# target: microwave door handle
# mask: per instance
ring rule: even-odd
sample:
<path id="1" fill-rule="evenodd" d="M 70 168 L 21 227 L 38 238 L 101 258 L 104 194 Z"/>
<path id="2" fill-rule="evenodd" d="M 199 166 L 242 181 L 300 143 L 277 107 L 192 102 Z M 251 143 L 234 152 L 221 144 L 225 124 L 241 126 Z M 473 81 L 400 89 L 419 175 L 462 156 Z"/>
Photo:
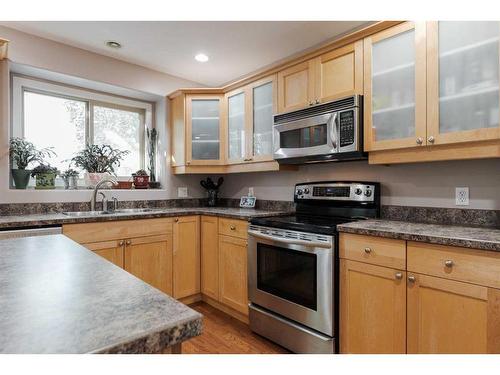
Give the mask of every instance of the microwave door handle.
<path id="1" fill-rule="evenodd" d="M 301 245 L 307 247 L 314 247 L 331 248 L 331 244 L 326 243 L 322 242 L 317 242 L 301 240 L 297 240 L 289 239 L 281 237 L 277 237 L 270 235 L 263 234 L 257 231 L 249 230 L 248 234 L 258 238 L 271 240 L 280 242 L 288 244 L 292 244 Z"/>
<path id="2" fill-rule="evenodd" d="M 334 112 L 330 117 L 327 123 L 327 128 L 331 129 L 330 130 L 330 135 L 332 142 L 333 147 L 336 151 L 337 150 L 338 136 L 337 123 L 337 119 L 338 113 Z"/>

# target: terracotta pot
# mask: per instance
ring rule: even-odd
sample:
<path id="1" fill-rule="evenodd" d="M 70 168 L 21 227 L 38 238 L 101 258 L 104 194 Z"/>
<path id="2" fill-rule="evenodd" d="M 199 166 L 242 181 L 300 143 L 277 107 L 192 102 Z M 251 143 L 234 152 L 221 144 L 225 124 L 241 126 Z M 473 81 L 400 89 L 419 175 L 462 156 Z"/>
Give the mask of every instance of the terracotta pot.
<path id="1" fill-rule="evenodd" d="M 114 186 L 114 189 L 132 189 L 132 181 L 118 181 L 118 184 Z"/>

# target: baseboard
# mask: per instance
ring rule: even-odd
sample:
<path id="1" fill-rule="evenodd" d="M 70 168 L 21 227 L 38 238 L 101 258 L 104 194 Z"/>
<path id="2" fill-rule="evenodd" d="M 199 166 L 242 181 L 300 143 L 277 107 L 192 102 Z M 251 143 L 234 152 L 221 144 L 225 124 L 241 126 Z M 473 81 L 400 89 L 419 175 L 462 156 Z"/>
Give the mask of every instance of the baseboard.
<path id="1" fill-rule="evenodd" d="M 182 303 L 187 305 L 192 304 L 197 302 L 202 301 L 202 295 L 198 293 L 198 294 L 193 295 L 185 297 L 178 299 L 177 300 Z"/>
<path id="2" fill-rule="evenodd" d="M 221 311 L 242 322 L 246 324 L 249 324 L 249 320 L 248 315 L 243 314 L 225 305 L 224 305 L 217 301 L 205 295 L 201 295 L 201 297 L 202 301 Z"/>

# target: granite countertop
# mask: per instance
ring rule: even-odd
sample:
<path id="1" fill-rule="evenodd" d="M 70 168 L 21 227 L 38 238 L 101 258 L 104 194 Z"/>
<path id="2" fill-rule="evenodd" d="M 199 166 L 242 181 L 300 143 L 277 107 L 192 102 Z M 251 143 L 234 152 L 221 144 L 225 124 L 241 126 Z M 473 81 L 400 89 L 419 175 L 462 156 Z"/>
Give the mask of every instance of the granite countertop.
<path id="1" fill-rule="evenodd" d="M 154 208 L 146 212 L 133 212 L 117 213 L 95 216 L 83 216 L 75 217 L 66 215 L 62 213 L 33 214 L 27 215 L 14 215 L 0 216 L 0 230 L 5 229 L 27 227 L 76 223 L 108 221 L 155 218 L 165 217 L 193 215 L 208 215 L 232 218 L 244 220 L 249 220 L 255 217 L 263 217 L 289 214 L 289 211 L 275 211 L 255 209 L 248 209 L 225 207 L 195 207 L 191 208 Z"/>
<path id="2" fill-rule="evenodd" d="M 0 240 L 0 353 L 150 353 L 161 352 L 168 347 L 200 334 L 202 327 L 202 316 L 198 313 L 114 265 L 62 235 L 45 236 Z"/>
<path id="3" fill-rule="evenodd" d="M 350 223 L 342 224 L 337 227 L 340 232 L 344 232 L 384 237 L 407 240 L 462 247 L 487 250 L 500 251 L 500 229 L 480 227 L 472 227 L 415 223 L 399 221 L 375 220 L 363 220 Z"/>

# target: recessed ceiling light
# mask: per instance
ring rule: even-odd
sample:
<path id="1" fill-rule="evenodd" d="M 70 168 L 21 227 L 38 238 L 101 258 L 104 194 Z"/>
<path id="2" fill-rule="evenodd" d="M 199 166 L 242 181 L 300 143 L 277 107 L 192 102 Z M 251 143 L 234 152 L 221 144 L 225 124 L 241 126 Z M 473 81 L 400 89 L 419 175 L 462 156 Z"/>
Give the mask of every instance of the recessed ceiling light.
<path id="1" fill-rule="evenodd" d="M 107 41 L 106 43 L 106 47 L 107 46 L 111 48 L 118 49 L 122 47 L 122 46 L 119 42 L 115 41 Z"/>
<path id="2" fill-rule="evenodd" d="M 195 56 L 195 60 L 199 62 L 207 62 L 209 59 L 207 55 L 202 53 L 200 53 Z"/>

